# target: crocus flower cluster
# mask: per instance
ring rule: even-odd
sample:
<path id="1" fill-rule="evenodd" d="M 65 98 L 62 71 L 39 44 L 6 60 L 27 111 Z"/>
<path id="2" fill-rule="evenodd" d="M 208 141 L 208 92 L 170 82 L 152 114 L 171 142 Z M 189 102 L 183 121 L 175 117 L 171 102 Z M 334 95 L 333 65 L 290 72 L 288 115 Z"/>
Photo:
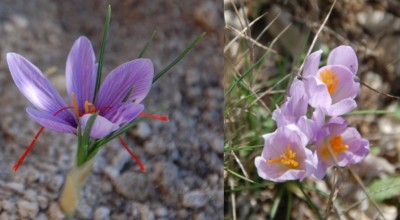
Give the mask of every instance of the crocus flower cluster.
<path id="1" fill-rule="evenodd" d="M 331 51 L 328 57 L 327 65 L 320 67 L 322 49 L 313 53 L 307 58 L 304 67 L 302 77 L 294 80 L 290 87 L 288 96 L 283 104 L 273 112 L 272 117 L 277 122 L 277 129 L 272 133 L 263 135 L 265 141 L 262 155 L 255 158 L 255 165 L 260 178 L 277 182 L 292 180 L 302 180 L 306 177 L 311 176 L 317 179 L 322 179 L 330 166 L 344 167 L 348 165 L 357 163 L 366 157 L 369 152 L 369 141 L 361 137 L 356 129 L 348 126 L 348 122 L 341 116 L 354 110 L 357 106 L 355 99 L 361 87 L 355 78 L 358 68 L 358 62 L 354 50 L 348 46 L 340 46 Z"/>

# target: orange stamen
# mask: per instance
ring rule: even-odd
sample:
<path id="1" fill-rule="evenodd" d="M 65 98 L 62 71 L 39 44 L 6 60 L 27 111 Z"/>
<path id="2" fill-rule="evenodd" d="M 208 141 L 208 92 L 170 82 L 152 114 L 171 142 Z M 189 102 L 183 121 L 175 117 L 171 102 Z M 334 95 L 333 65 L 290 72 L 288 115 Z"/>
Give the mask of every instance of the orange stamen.
<path id="1" fill-rule="evenodd" d="M 155 114 L 148 114 L 143 112 L 138 115 L 141 117 L 146 117 L 152 119 L 158 120 L 160 121 L 167 122 L 169 121 L 169 117 L 167 116 Z"/>
<path id="2" fill-rule="evenodd" d="M 118 138 L 122 146 L 127 150 L 130 155 L 140 167 L 140 168 L 142 172 L 146 172 L 146 170 L 144 166 L 137 156 L 131 151 L 125 142 L 120 135 L 119 137 L 118 135 Z"/>
<path id="3" fill-rule="evenodd" d="M 15 164 L 12 169 L 15 173 L 17 171 L 19 167 L 22 163 L 30 151 L 32 150 L 35 143 L 43 131 L 44 129 L 44 127 L 41 127 L 28 147 L 23 154 L 18 160 L 16 164 Z"/>
<path id="4" fill-rule="evenodd" d="M 320 76 L 321 76 L 321 79 L 323 82 L 328 88 L 329 95 L 330 94 L 332 94 L 336 89 L 339 83 L 339 79 L 337 75 L 334 73 L 328 68 L 324 70 L 323 71 Z"/>
<path id="5" fill-rule="evenodd" d="M 77 116 L 79 117 L 81 116 L 79 110 L 77 103 L 76 96 L 74 92 L 71 93 L 71 98 L 73 109 L 74 109 Z"/>

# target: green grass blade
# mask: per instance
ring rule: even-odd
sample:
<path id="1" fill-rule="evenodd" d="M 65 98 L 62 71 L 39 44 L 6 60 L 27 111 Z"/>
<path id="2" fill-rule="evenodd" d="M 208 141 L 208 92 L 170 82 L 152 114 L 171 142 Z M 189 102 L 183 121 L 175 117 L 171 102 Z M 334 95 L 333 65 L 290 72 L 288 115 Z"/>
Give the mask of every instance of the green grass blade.
<path id="1" fill-rule="evenodd" d="M 254 64 L 241 75 L 238 80 L 235 80 L 235 81 L 230 87 L 227 92 L 226 91 L 225 97 L 229 95 L 236 86 L 247 76 L 251 73 L 253 69 L 259 66 L 264 60 L 269 53 L 269 50 L 267 50 L 262 56 L 262 57 L 258 59 L 258 61 Z"/>
<path id="2" fill-rule="evenodd" d="M 108 5 L 104 30 L 102 38 L 100 53 L 99 58 L 97 73 L 96 80 L 94 95 L 93 102 L 94 103 L 99 89 L 100 87 L 102 75 L 102 71 L 104 56 L 105 47 L 109 30 L 111 13 L 111 5 Z"/>
<path id="3" fill-rule="evenodd" d="M 271 210 L 270 215 L 270 219 L 275 219 L 277 212 L 279 206 L 282 198 L 283 191 L 283 187 L 279 187 L 275 197 L 274 200 Z"/>
<path id="4" fill-rule="evenodd" d="M 85 162 L 89 160 L 87 158 L 88 152 L 88 148 L 90 137 L 90 133 L 93 125 L 98 114 L 98 113 L 91 115 L 86 124 L 86 125 L 83 136 L 81 137 L 81 141 L 79 145 L 80 150 L 79 148 L 78 163 L 78 167 L 85 163 Z"/>
<path id="5" fill-rule="evenodd" d="M 189 46 L 174 60 L 166 67 L 156 75 L 153 79 L 153 84 L 166 73 L 174 66 L 184 58 L 198 43 L 202 40 L 206 33 L 205 32 L 198 36 L 197 36 L 193 42 L 189 44 Z"/>
<path id="6" fill-rule="evenodd" d="M 138 57 L 138 58 L 142 58 L 145 53 L 147 50 L 151 45 L 157 33 L 158 32 L 154 31 L 151 36 L 149 40 L 147 42 L 144 47 L 141 51 Z"/>

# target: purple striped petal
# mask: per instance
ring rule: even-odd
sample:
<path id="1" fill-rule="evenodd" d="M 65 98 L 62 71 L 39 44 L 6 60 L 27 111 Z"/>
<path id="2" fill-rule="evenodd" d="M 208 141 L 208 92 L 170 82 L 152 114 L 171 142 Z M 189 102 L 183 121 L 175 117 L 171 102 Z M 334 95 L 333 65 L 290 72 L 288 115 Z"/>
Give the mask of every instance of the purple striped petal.
<path id="1" fill-rule="evenodd" d="M 123 103 L 119 108 L 112 112 L 109 112 L 106 117 L 112 122 L 119 125 L 123 123 L 128 122 L 134 119 L 143 111 L 144 107 L 142 104 L 130 103 Z"/>
<path id="2" fill-rule="evenodd" d="M 357 57 L 354 50 L 349 46 L 342 45 L 342 46 L 337 47 L 329 53 L 327 65 L 342 65 L 348 68 L 353 74 L 354 76 L 357 72 L 358 68 L 358 62 Z"/>
<path id="3" fill-rule="evenodd" d="M 99 115 L 98 115 L 95 120 L 90 132 L 90 137 L 97 138 L 102 138 L 108 135 L 119 128 L 119 126 L 118 125 L 113 123 L 107 119 Z M 82 130 L 83 132 L 89 119 L 92 115 L 93 114 L 86 114 L 81 117 L 81 122 Z"/>
<path id="4" fill-rule="evenodd" d="M 121 104 L 130 89 L 133 87 L 133 90 L 128 100 L 129 101 L 135 100 L 135 103 L 137 103 L 144 99 L 148 92 L 150 88 L 152 83 L 153 73 L 153 65 L 150 59 L 137 59 L 123 64 L 114 69 L 106 78 L 101 86 L 97 97 L 95 105 L 99 108 L 110 106 L 112 107 Z"/>
<path id="5" fill-rule="evenodd" d="M 62 98 L 46 77 L 43 75 L 39 69 L 26 59 L 20 55 L 15 53 L 7 53 L 7 62 L 13 79 L 15 83 L 23 95 L 38 109 L 51 115 L 63 108 L 66 107 L 66 103 L 64 102 Z M 73 115 L 69 111 L 65 111 L 58 114 L 57 117 L 65 120 L 72 123 Z"/>
<path id="6" fill-rule="evenodd" d="M 80 112 L 84 112 L 84 105 L 85 101 L 93 102 L 94 88 L 95 86 L 97 66 L 95 63 L 95 55 L 91 43 L 87 38 L 82 36 L 77 39 L 73 45 L 68 56 L 66 64 L 66 84 L 69 97 L 71 97 L 72 92 L 75 93 L 78 107 Z"/>
<path id="7" fill-rule="evenodd" d="M 45 112 L 41 112 L 37 110 L 31 108 L 27 108 L 26 110 L 30 117 L 32 117 L 34 120 L 47 129 L 57 132 L 66 133 L 71 133 L 75 134 L 76 132 L 76 128 L 72 125 L 67 123 L 63 120 L 58 117 L 57 117 Z"/>
<path id="8" fill-rule="evenodd" d="M 312 53 L 308 56 L 306 61 L 304 65 L 303 74 L 302 76 L 304 77 L 311 76 L 315 76 L 319 68 L 322 51 L 323 50 L 319 50 L 317 51 Z"/>

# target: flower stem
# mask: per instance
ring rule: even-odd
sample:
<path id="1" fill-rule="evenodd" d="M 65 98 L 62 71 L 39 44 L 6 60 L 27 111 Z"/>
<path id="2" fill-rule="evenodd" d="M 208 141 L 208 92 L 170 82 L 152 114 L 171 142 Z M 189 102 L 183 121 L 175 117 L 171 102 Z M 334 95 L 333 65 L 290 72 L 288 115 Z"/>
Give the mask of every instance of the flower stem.
<path id="1" fill-rule="evenodd" d="M 92 168 L 93 160 L 91 160 L 79 167 L 75 167 L 69 171 L 65 181 L 62 193 L 59 199 L 59 204 L 61 208 L 65 215 L 69 216 L 73 215 L 79 202 L 81 188 L 88 176 Z"/>

